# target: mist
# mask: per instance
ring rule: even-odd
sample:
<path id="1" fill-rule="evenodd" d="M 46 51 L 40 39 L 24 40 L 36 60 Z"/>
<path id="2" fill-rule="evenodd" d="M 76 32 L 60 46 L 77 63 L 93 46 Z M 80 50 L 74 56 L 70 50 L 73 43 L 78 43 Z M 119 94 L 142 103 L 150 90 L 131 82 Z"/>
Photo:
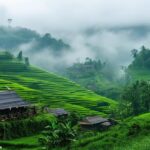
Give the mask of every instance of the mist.
<path id="1" fill-rule="evenodd" d="M 32 52 L 35 43 L 32 41 L 27 44 L 21 45 L 17 48 L 23 51 L 25 55 L 29 57 L 32 64 L 39 66 L 47 70 L 53 71 L 56 72 L 68 67 L 72 65 L 73 63 L 78 62 L 84 62 L 87 56 L 88 57 L 94 59 L 100 59 L 101 61 L 109 63 L 116 71 L 120 71 L 121 66 L 128 66 L 131 62 L 133 59 L 131 52 L 132 49 L 140 49 L 144 44 L 146 47 L 150 47 L 150 37 L 149 30 L 145 36 L 145 34 L 138 37 L 137 35 L 137 31 L 133 31 L 131 27 L 130 29 L 122 30 L 116 32 L 115 29 L 100 29 L 89 33 L 88 31 L 84 31 L 73 36 L 69 36 L 69 38 L 63 38 L 65 42 L 66 42 L 72 47 L 68 50 L 61 50 L 58 55 L 54 54 L 52 49 L 48 48 L 41 49 L 40 52 L 36 52 L 38 51 Z"/>
<path id="2" fill-rule="evenodd" d="M 8 0 L 4 1 L 0 0 L 0 16 L 1 20 L 0 24 L 6 26 L 8 25 L 7 21 L 8 17 L 13 19 L 11 26 L 13 27 L 17 26 L 26 27 L 35 30 L 41 34 L 47 33 L 51 33 L 55 37 L 62 40 L 71 46 L 70 51 L 63 51 L 57 56 L 52 53 L 52 50 L 45 48 L 37 53 L 31 53 L 30 51 L 33 47 L 34 41 L 18 46 L 19 50 L 23 50 L 24 54 L 30 57 L 30 61 L 34 64 L 48 70 L 53 71 L 58 70 L 64 67 L 68 67 L 77 61 L 84 61 L 87 56 L 93 59 L 97 59 L 97 58 L 110 63 L 117 69 L 123 65 L 127 66 L 132 61 L 132 57 L 130 51 L 134 48 L 138 49 L 143 45 L 150 48 L 150 31 L 149 27 L 150 23 L 149 11 L 150 1 L 148 0 L 134 0 L 130 1 L 128 0 L 124 1 L 116 0 L 95 0 L 91 1 L 81 0 L 60 0 L 13 0 L 14 1 Z"/>
<path id="3" fill-rule="evenodd" d="M 44 0 L 12 0 L 14 1 L 8 0 L 0 0 L 0 11 L 3 16 L 6 19 L 0 22 L 6 25 L 8 17 L 13 19 L 12 25 L 17 26 L 23 26 L 31 28 L 37 30 L 41 32 L 50 32 L 54 34 L 60 35 L 65 33 L 66 34 L 70 34 L 76 32 L 78 32 L 90 27 L 113 27 L 117 26 L 118 27 L 127 26 L 150 25 L 149 9 L 150 1 L 148 0 L 131 0 L 133 1 L 128 0 L 124 1 L 116 0 L 94 0 L 90 1 L 82 0 L 60 0 Z"/>

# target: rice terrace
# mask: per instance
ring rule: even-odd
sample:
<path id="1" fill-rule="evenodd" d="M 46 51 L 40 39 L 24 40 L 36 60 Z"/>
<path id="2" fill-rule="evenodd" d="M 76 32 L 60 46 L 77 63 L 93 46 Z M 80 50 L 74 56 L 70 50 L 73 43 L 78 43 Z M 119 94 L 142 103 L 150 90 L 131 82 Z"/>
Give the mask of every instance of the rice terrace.
<path id="1" fill-rule="evenodd" d="M 34 1 L 26 0 L 0 1 L 0 108 L 0 149 L 5 150 L 150 150 L 150 43 L 150 23 L 148 14 L 150 2 L 144 0 L 122 1 L 114 0 L 110 1 L 98 0 L 89 1 L 81 0 L 62 0 L 61 2 L 57 0 L 38 0 Z"/>

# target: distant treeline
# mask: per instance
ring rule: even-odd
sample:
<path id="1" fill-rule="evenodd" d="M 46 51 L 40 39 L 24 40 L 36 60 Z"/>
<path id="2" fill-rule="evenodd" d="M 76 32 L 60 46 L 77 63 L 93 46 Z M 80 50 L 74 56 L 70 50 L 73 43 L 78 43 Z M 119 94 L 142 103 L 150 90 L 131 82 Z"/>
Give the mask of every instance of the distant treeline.
<path id="1" fill-rule="evenodd" d="M 132 54 L 134 58 L 134 59 L 131 65 L 129 65 L 129 68 L 134 69 L 142 68 L 143 69 L 150 69 L 150 49 L 149 49 L 144 46 L 142 46 L 141 50 L 134 49 L 132 50 Z"/>
<path id="2" fill-rule="evenodd" d="M 28 57 L 24 57 L 22 51 L 19 52 L 17 56 L 15 56 L 9 52 L 7 51 L 0 51 L 0 67 L 1 71 L 3 71 L 18 72 L 27 71 L 25 70 L 29 69 L 30 63 L 29 64 L 29 59 Z"/>
<path id="3" fill-rule="evenodd" d="M 94 60 L 90 58 L 86 58 L 84 62 L 78 62 L 74 63 L 71 67 L 67 68 L 66 72 L 66 76 L 72 80 L 89 89 L 97 93 L 98 94 L 103 95 L 107 97 L 117 99 L 119 96 L 121 88 L 117 88 L 119 87 L 114 83 L 116 78 L 115 74 L 117 73 L 115 69 L 107 62 L 103 62 L 99 59 L 96 59 Z M 119 80 L 118 82 L 120 82 Z"/>
<path id="4" fill-rule="evenodd" d="M 58 39 L 58 40 L 50 35 L 49 33 L 45 33 L 44 35 L 41 35 L 35 31 L 26 28 L 22 28 L 18 27 L 16 28 L 8 27 L 0 27 L 0 49 L 11 50 L 15 50 L 22 45 L 26 44 L 30 44 L 30 47 L 31 51 L 36 51 L 36 52 L 42 49 L 46 48 L 53 51 L 54 52 L 56 52 L 60 50 L 67 49 L 70 47 L 69 45 L 64 43 L 61 39 Z"/>
<path id="5" fill-rule="evenodd" d="M 106 64 L 105 62 L 103 63 L 100 59 L 96 60 L 92 60 L 92 59 L 87 57 L 83 63 L 79 62 L 74 63 L 72 66 L 67 69 L 67 73 L 70 77 L 71 78 L 86 77 L 96 74 L 99 72 L 101 72 L 103 68 L 104 68 Z"/>

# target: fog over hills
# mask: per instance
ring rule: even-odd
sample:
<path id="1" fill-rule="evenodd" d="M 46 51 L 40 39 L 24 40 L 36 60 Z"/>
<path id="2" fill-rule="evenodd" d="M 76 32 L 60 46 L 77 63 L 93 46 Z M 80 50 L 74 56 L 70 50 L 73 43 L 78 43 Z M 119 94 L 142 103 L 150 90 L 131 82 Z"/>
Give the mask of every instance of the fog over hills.
<path id="1" fill-rule="evenodd" d="M 12 18 L 13 20 L 11 24 L 12 27 L 25 27 L 36 31 L 36 33 L 32 34 L 23 43 L 19 43 L 17 47 L 19 50 L 23 50 L 26 55 L 30 56 L 30 52 L 32 51 L 32 59 L 31 58 L 32 63 L 53 71 L 63 67 L 68 66 L 77 61 L 84 61 L 86 57 L 94 58 L 99 58 L 112 64 L 117 68 L 123 65 L 128 65 L 132 59 L 130 51 L 134 48 L 138 49 L 143 45 L 150 47 L 150 21 L 148 13 L 150 1 L 146 0 L 141 1 L 141 0 L 124 1 L 116 0 L 95 0 L 91 1 L 79 0 L 62 0 L 60 5 L 60 0 L 36 0 L 36 5 L 34 5 L 34 1 L 26 0 L 14 0 L 13 2 L 9 0 L 0 1 L 0 15 L 1 21 L 0 25 L 8 26 L 7 19 Z M 43 38 L 46 33 L 50 33 L 49 37 L 54 39 L 46 42 L 52 45 L 48 48 L 35 40 L 31 40 L 33 35 L 34 36 Z M 53 49 L 61 49 L 61 52 L 54 53 Z M 26 35 L 20 34 L 20 39 L 24 39 Z M 16 38 L 14 36 L 12 43 L 15 43 Z M 36 49 L 36 53 L 33 53 L 33 49 Z M 8 34 L 5 36 L 13 36 Z M 69 50 L 65 50 L 69 47 Z"/>
<path id="2" fill-rule="evenodd" d="M 0 149 L 11 150 L 21 149 L 24 150 L 42 149 L 53 150 L 59 149 L 66 150 L 147 150 L 150 145 L 150 41 L 150 0 L 0 0 L 0 92 L 0 123 Z M 15 96 L 11 95 L 15 92 Z"/>
<path id="3" fill-rule="evenodd" d="M 100 59 L 103 61 L 109 62 L 111 64 L 116 68 L 120 68 L 120 66 L 125 65 L 127 66 L 132 60 L 132 56 L 130 51 L 135 48 L 139 49 L 143 45 L 149 48 L 150 44 L 150 28 L 147 26 L 132 26 L 134 27 L 110 28 L 89 28 L 77 34 L 74 34 L 74 36 L 62 37 L 62 39 L 55 38 L 54 36 L 48 33 L 41 34 L 37 32 L 30 29 L 18 27 L 0 27 L 0 48 L 10 50 L 16 54 L 21 50 L 29 57 L 31 62 L 36 65 L 40 66 L 46 69 L 53 71 L 57 71 L 61 68 L 67 67 L 78 61 L 84 61 L 87 56 L 93 59 Z"/>

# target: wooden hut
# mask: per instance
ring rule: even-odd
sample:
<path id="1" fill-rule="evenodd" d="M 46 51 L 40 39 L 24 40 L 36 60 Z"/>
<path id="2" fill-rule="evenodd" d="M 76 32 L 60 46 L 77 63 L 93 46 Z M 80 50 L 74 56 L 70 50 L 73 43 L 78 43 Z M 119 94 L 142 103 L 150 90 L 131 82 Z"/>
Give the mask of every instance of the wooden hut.
<path id="1" fill-rule="evenodd" d="M 69 113 L 64 109 L 62 108 L 55 108 L 51 109 L 47 107 L 46 106 L 45 111 L 52 114 L 57 117 L 68 116 Z"/>
<path id="2" fill-rule="evenodd" d="M 89 129 L 103 129 L 101 130 L 106 129 L 111 126 L 112 126 L 112 124 L 110 120 L 106 118 L 103 118 L 99 116 L 89 116 L 91 117 L 87 117 L 85 118 L 81 121 L 79 123 L 82 128 Z"/>
<path id="3" fill-rule="evenodd" d="M 9 119 L 18 118 L 24 116 L 29 112 L 27 111 L 30 106 L 31 106 L 28 102 L 24 101 L 18 96 L 16 92 L 12 91 L 1 91 L 0 94 L 0 120 L 5 120 Z"/>

